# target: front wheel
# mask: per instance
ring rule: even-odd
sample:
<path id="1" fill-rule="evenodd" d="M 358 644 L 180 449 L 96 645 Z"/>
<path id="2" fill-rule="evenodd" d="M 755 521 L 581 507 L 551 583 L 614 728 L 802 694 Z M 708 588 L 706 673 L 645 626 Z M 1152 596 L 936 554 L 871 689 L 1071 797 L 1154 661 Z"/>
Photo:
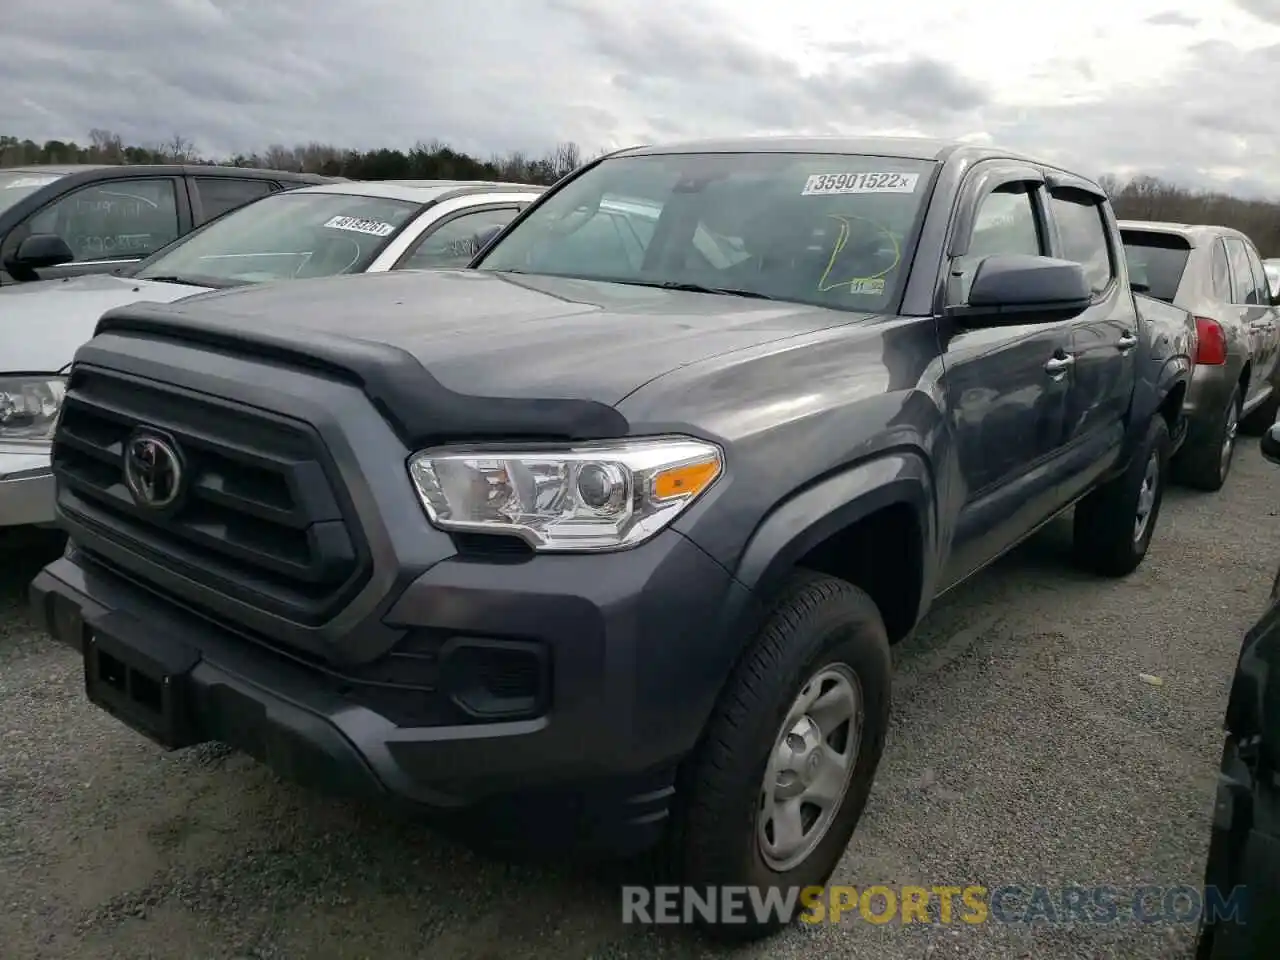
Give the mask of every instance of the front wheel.
<path id="1" fill-rule="evenodd" d="M 1155 530 L 1164 492 L 1170 446 L 1168 426 L 1160 416 L 1154 416 L 1146 434 L 1125 471 L 1090 494 L 1076 506 L 1074 521 L 1074 551 L 1077 562 L 1083 567 L 1101 575 L 1113 577 L 1125 576 L 1137 568 L 1144 558 Z"/>
<path id="2" fill-rule="evenodd" d="M 754 940 L 780 929 L 804 911 L 799 895 L 804 888 L 824 885 L 844 852 L 864 808 L 884 744 L 890 709 L 891 660 L 885 628 L 875 603 L 861 589 L 833 577 L 801 571 L 787 585 L 729 681 L 706 730 L 703 743 L 682 780 L 680 804 L 670 838 L 672 865 L 682 884 L 704 893 L 707 887 L 753 887 L 742 915 L 700 919 L 708 933 L 725 940 Z M 753 903 L 778 905 L 778 909 L 756 912 Z"/>

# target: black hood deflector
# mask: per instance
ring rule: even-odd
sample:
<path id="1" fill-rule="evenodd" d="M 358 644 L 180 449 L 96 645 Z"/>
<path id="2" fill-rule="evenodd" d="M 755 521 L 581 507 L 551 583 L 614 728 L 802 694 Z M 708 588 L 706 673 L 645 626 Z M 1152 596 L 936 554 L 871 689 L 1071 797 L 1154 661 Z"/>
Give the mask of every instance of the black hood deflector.
<path id="1" fill-rule="evenodd" d="M 412 354 L 393 345 L 310 330 L 305 338 L 240 322 L 224 313 L 207 320 L 188 313 L 177 313 L 162 304 L 140 302 L 108 310 L 100 319 L 94 334 L 136 335 L 199 344 L 239 356 L 251 354 L 292 366 L 305 368 L 358 385 L 408 448 L 414 449 L 437 442 L 471 439 L 500 439 L 580 441 L 623 437 L 630 431 L 628 421 L 610 405 L 587 399 L 533 399 L 472 396 L 446 389 Z"/>

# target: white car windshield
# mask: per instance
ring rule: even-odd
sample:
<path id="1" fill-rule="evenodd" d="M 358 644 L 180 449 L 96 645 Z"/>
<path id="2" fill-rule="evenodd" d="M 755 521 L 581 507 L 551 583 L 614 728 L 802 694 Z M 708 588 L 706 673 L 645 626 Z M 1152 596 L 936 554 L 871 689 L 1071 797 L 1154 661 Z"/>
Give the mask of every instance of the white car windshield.
<path id="1" fill-rule="evenodd" d="M 223 287 L 362 272 L 418 210 L 420 205 L 410 201 L 336 193 L 306 193 L 289 191 L 272 195 L 250 203 L 227 214 L 158 253 L 132 274 L 137 279 L 162 279 L 213 287 Z"/>
<path id="2" fill-rule="evenodd" d="M 61 178 L 64 174 L 26 171 L 0 171 L 0 211 L 9 208 L 22 199 L 49 184 Z"/>
<path id="3" fill-rule="evenodd" d="M 589 169 L 541 203 L 477 264 L 479 270 L 548 275 L 664 287 L 701 289 L 863 311 L 885 310 L 903 282 L 935 165 L 932 161 L 855 155 L 760 153 L 685 153 L 615 157 Z"/>

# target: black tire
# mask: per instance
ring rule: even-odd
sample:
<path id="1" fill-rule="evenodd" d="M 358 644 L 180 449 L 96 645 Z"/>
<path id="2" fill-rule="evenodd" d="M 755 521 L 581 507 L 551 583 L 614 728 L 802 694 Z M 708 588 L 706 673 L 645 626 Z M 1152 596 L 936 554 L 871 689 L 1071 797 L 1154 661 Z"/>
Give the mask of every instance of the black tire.
<path id="1" fill-rule="evenodd" d="M 1280 412 L 1280 388 L 1273 388 L 1272 392 L 1264 402 L 1249 413 L 1240 419 L 1239 428 L 1242 433 L 1249 436 L 1261 436 L 1277 422 L 1277 417 Z"/>
<path id="2" fill-rule="evenodd" d="M 771 887 L 788 897 L 790 891 L 825 884 L 844 852 L 864 808 L 882 752 L 890 711 L 891 660 L 885 627 L 877 607 L 866 593 L 843 580 L 801 570 L 785 586 L 761 629 L 732 674 L 706 728 L 701 745 L 681 778 L 679 803 L 667 845 L 668 869 L 683 884 L 703 891 L 708 885 L 757 887 L 766 898 Z M 861 691 L 862 721 L 850 777 L 820 840 L 816 824 L 801 831 L 817 841 L 805 859 L 780 873 L 767 862 L 757 837 L 767 765 L 782 741 L 782 726 L 803 690 L 811 690 L 827 667 L 839 672 L 842 666 L 852 672 Z M 778 931 L 805 910 L 799 900 L 792 916 L 759 918 L 744 910 L 745 922 L 701 923 L 705 932 L 720 941 L 752 941 Z M 851 735 L 839 750 L 848 751 Z"/>
<path id="3" fill-rule="evenodd" d="M 1187 441 L 1179 451 L 1172 464 L 1172 474 L 1177 481 L 1191 487 L 1208 492 L 1216 492 L 1222 488 L 1229 473 L 1235 450 L 1235 433 L 1232 425 L 1238 425 L 1241 402 L 1240 388 L 1236 386 L 1217 421 L 1217 425 L 1212 432 L 1196 438 L 1194 445 Z"/>
<path id="4" fill-rule="evenodd" d="M 1074 552 L 1077 563 L 1095 573 L 1110 577 L 1125 576 L 1137 568 L 1145 556 L 1157 523 L 1168 472 L 1170 440 L 1167 424 L 1159 415 L 1153 417 L 1146 434 L 1125 471 L 1090 494 L 1076 506 L 1074 520 Z M 1140 533 L 1138 529 L 1139 496 L 1143 489 L 1154 459 L 1153 498 Z"/>

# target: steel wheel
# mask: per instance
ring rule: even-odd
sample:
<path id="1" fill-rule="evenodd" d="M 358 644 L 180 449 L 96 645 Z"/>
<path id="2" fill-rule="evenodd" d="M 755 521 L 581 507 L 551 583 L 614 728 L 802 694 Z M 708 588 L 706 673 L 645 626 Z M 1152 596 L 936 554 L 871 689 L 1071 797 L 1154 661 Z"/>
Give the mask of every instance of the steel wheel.
<path id="1" fill-rule="evenodd" d="M 823 839 L 844 799 L 858 756 L 863 720 L 863 693 L 856 673 L 844 664 L 830 664 L 819 671 L 803 686 L 783 721 L 765 772 L 757 818 L 757 840 L 762 859 L 773 871 L 786 872 L 803 863 Z"/>
<path id="2" fill-rule="evenodd" d="M 1158 451 L 1153 451 L 1148 460 L 1138 495 L 1137 509 L 1135 515 L 1133 540 L 1140 541 L 1146 531 L 1156 500 L 1160 476 L 1160 457 Z"/>

